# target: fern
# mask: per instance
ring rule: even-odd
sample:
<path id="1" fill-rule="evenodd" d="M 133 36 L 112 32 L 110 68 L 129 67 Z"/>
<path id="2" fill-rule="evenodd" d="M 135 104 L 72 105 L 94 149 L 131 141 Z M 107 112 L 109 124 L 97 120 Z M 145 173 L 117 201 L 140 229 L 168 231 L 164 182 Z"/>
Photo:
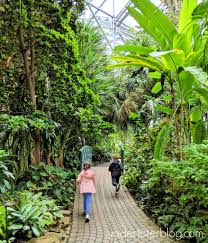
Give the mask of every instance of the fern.
<path id="1" fill-rule="evenodd" d="M 168 122 L 170 123 L 165 124 L 163 128 L 162 128 L 158 134 L 156 141 L 155 147 L 154 150 L 154 159 L 159 159 L 163 157 L 164 155 L 165 149 L 168 141 L 168 137 L 173 127 L 173 126 L 172 122 Z"/>

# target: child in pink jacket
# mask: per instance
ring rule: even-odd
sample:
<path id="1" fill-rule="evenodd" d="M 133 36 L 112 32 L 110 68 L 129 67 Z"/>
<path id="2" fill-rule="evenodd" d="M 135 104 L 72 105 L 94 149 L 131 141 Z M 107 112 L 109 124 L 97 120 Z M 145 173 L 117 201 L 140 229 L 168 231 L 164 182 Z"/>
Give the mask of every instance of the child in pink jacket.
<path id="1" fill-rule="evenodd" d="M 78 176 L 76 181 L 78 186 L 79 184 L 80 186 L 80 193 L 84 194 L 83 195 L 83 203 L 84 211 L 83 215 L 86 215 L 86 219 L 85 222 L 89 222 L 89 217 L 91 210 L 91 202 L 92 194 L 96 192 L 94 182 L 95 184 L 95 180 L 96 174 L 90 169 L 91 167 L 91 163 L 89 162 L 84 162 L 83 169 L 79 175 Z"/>

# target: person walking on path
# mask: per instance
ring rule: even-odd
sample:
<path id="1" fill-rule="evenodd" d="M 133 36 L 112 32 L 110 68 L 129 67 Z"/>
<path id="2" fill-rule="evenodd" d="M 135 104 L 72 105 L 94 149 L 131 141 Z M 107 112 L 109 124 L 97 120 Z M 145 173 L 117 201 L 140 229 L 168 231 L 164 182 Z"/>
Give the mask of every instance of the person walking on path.
<path id="1" fill-rule="evenodd" d="M 90 221 L 89 216 L 90 218 L 92 195 L 94 193 L 96 193 L 95 184 L 94 186 L 96 176 L 95 171 L 94 173 L 91 169 L 91 163 L 86 161 L 85 161 L 83 166 L 83 170 L 81 172 L 78 176 L 76 182 L 76 184 L 80 186 L 80 193 L 83 194 L 83 207 L 84 209 L 83 216 L 86 216 L 85 221 L 85 222 L 89 222 Z"/>
<path id="2" fill-rule="evenodd" d="M 112 157 L 112 161 L 109 166 L 108 170 L 111 172 L 112 182 L 113 186 L 117 187 L 116 188 L 116 194 L 119 191 L 120 187 L 120 185 L 119 180 L 121 175 L 123 171 L 123 167 L 121 161 L 120 162 L 120 157 L 118 155 L 114 154 Z"/>

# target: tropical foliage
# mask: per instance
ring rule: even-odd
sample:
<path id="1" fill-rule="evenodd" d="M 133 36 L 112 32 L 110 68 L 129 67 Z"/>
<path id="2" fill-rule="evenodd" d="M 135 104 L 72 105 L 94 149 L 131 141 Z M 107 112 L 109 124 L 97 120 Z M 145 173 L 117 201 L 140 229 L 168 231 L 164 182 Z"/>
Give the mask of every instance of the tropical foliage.
<path id="1" fill-rule="evenodd" d="M 150 36 L 156 41 L 156 45 L 147 46 L 135 43 L 115 47 L 113 59 L 118 63 L 110 66 L 116 68 L 120 67 L 137 68 L 138 72 L 144 68 L 148 69 L 148 77 L 154 84 L 151 88 L 151 92 L 146 88 L 144 95 L 148 94 L 147 103 L 129 117 L 135 125 L 135 141 L 132 147 L 128 148 L 126 160 L 126 170 L 123 181 L 138 201 L 141 206 L 163 229 L 175 232 L 178 240 L 185 239 L 196 242 L 206 242 L 207 236 L 207 190 L 208 186 L 206 176 L 208 172 L 207 163 L 206 139 L 207 133 L 207 43 L 207 1 L 197 5 L 197 1 L 183 0 L 177 27 L 173 24 L 169 18 L 148 0 L 142 1 L 132 0 L 136 7 L 129 7 L 129 12 Z M 144 108 L 151 101 L 152 109 L 146 109 L 145 116 L 143 112 Z"/>
<path id="2" fill-rule="evenodd" d="M 178 238 L 206 242 L 208 232 L 207 225 L 208 194 L 207 175 L 207 129 L 208 89 L 207 82 L 208 60 L 208 2 L 204 1 L 197 5 L 197 0 L 161 0 L 163 12 L 149 0 L 132 0 L 133 5 L 127 9 L 141 27 L 139 31 L 131 30 L 135 37 L 122 45 L 116 46 L 111 57 L 101 32 L 89 22 L 82 23 L 80 16 L 85 8 L 85 0 L 58 1 L 2 0 L 0 7 L 0 98 L 0 237 L 10 242 L 20 239 L 24 240 L 42 235 L 62 217 L 60 209 L 72 207 L 75 189 L 74 181 L 79 169 L 79 149 L 86 144 L 93 147 L 93 162 L 109 161 L 112 152 L 119 153 L 122 146 L 125 150 L 125 171 L 123 182 L 148 215 L 161 227 L 177 233 Z M 193 234 L 187 236 L 184 232 L 200 232 L 200 235 Z"/>
<path id="3" fill-rule="evenodd" d="M 18 235 L 22 237 L 23 236 L 30 238 L 34 235 L 39 236 L 43 234 L 47 229 L 50 225 L 54 225 L 62 216 L 59 208 L 55 205 L 54 201 L 45 197 L 41 195 L 41 193 L 34 194 L 28 191 L 23 191 L 21 192 L 17 192 L 11 195 L 9 194 L 4 195 L 1 199 L 1 201 L 5 200 L 10 203 L 9 208 L 7 205 L 8 222 L 9 220 L 8 226 L 8 230 L 7 234 L 12 235 L 17 237 Z"/>
<path id="4" fill-rule="evenodd" d="M 146 67 L 155 72 L 150 73 L 155 81 L 155 85 L 151 91 L 156 94 L 161 91 L 166 91 L 165 95 L 169 95 L 171 101 L 168 106 L 157 107 L 163 112 L 168 114 L 170 118 L 174 121 L 176 141 L 177 146 L 181 146 L 184 144 L 189 144 L 191 141 L 190 117 L 193 111 L 197 108 L 196 104 L 199 103 L 199 97 L 202 103 L 206 108 L 206 99 L 203 93 L 207 91 L 206 85 L 207 77 L 207 73 L 202 70 L 207 68 L 207 41 L 206 26 L 203 31 L 200 30 L 201 26 L 199 19 L 203 20 L 205 16 L 205 12 L 199 15 L 201 7 L 196 8 L 197 1 L 184 0 L 183 2 L 177 29 L 169 19 L 154 5 L 148 0 L 142 1 L 132 1 L 140 11 L 139 13 L 134 7 L 129 7 L 129 13 L 133 16 L 149 35 L 153 37 L 161 49 L 157 52 L 155 48 L 132 45 L 117 46 L 115 49 L 116 52 L 122 52 L 126 55 L 116 56 L 112 58 L 118 62 L 110 67 L 136 66 L 141 67 Z M 203 119 L 202 115 L 198 111 L 197 119 L 191 121 L 196 123 Z"/>

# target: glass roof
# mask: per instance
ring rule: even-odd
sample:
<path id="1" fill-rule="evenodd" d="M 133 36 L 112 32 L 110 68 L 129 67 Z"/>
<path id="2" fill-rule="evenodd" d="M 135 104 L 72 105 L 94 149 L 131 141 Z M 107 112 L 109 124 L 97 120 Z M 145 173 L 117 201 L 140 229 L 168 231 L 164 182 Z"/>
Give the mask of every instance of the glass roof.
<path id="1" fill-rule="evenodd" d="M 90 21 L 90 23 L 94 25 L 99 27 L 102 32 L 109 47 L 112 49 L 115 45 L 122 44 L 128 39 L 134 37 L 134 33 L 129 29 L 135 29 L 136 27 L 140 28 L 139 27 L 135 20 L 128 14 L 127 7 L 129 6 L 133 6 L 133 3 L 129 0 L 85 0 L 86 4 L 86 10 L 82 18 L 86 21 Z M 166 12 L 167 11 L 166 7 L 170 5 L 164 0 L 151 0 L 152 4 L 153 3 L 161 9 Z M 198 3 L 202 2 L 202 0 L 198 0 Z"/>
<path id="2" fill-rule="evenodd" d="M 130 29 L 130 28 L 134 28 L 138 25 L 134 19 L 128 14 L 127 7 L 129 6 L 133 6 L 132 2 L 128 0 L 86 0 L 86 10 L 82 19 L 90 21 L 94 25 L 99 27 L 103 34 L 107 43 L 111 49 L 116 45 L 124 43 L 128 39 L 134 37 L 134 35 Z M 152 2 L 159 6 L 160 0 L 152 0 Z"/>

